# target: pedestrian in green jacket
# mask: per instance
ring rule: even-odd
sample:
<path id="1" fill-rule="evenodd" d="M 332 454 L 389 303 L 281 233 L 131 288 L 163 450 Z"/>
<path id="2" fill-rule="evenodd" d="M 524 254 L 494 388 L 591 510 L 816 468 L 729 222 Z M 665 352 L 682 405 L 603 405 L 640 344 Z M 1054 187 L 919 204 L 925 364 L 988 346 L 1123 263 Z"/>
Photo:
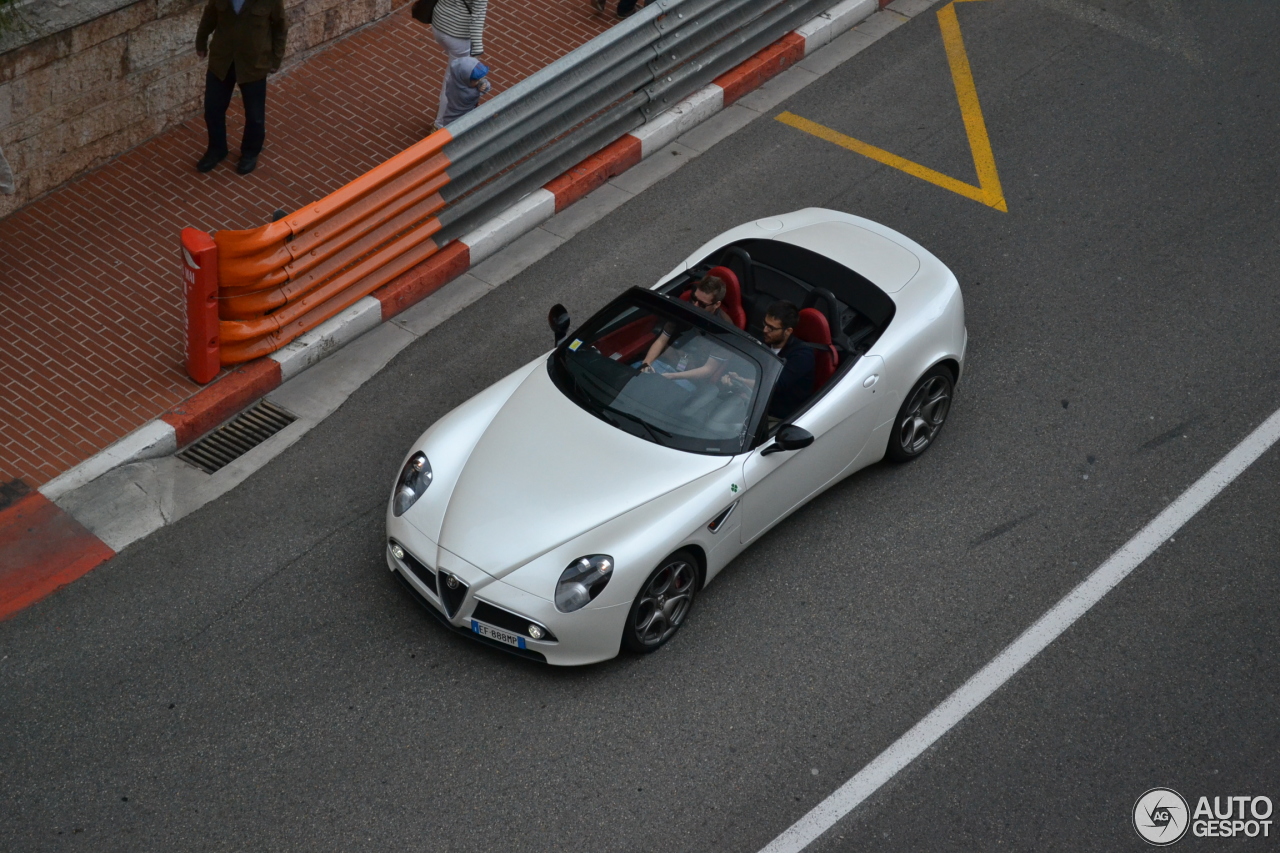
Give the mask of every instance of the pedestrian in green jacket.
<path id="1" fill-rule="evenodd" d="M 287 28 L 283 0 L 207 0 L 196 36 L 196 51 L 199 56 L 209 58 L 204 97 L 204 112 L 209 138 L 208 149 L 196 165 L 199 172 L 208 172 L 227 156 L 226 112 L 238 83 L 241 92 L 246 118 L 237 172 L 246 175 L 254 170 L 265 139 L 266 78 L 268 74 L 279 70 L 285 51 Z"/>

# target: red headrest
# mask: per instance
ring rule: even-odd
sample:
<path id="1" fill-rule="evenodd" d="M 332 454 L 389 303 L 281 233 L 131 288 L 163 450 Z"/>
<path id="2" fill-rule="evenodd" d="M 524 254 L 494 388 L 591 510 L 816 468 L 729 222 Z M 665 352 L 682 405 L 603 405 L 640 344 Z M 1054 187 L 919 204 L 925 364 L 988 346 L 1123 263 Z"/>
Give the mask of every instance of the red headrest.
<path id="1" fill-rule="evenodd" d="M 708 276 L 715 276 L 725 282 L 726 292 L 722 305 L 723 309 L 740 329 L 746 329 L 746 314 L 742 306 L 740 285 L 736 274 L 729 268 L 722 266 L 716 266 L 708 271 Z"/>
<path id="2" fill-rule="evenodd" d="M 805 308 L 799 311 L 799 320 L 794 332 L 800 339 L 809 343 L 830 346 L 832 342 L 829 324 L 824 314 L 814 308 Z"/>
<path id="3" fill-rule="evenodd" d="M 833 374 L 838 364 L 838 355 L 831 341 L 829 324 L 825 316 L 815 308 L 806 308 L 799 311 L 799 321 L 793 333 L 801 340 L 819 347 L 815 353 L 815 368 L 813 389 L 815 393 L 823 387 Z"/>

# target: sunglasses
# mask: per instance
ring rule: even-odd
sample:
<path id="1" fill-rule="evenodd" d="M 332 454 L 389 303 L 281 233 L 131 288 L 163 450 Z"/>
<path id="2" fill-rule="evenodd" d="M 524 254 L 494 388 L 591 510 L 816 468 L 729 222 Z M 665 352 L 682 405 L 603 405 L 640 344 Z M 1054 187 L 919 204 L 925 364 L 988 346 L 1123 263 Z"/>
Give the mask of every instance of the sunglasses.
<path id="1" fill-rule="evenodd" d="M 695 290 L 690 300 L 697 306 L 704 309 L 709 309 L 720 303 L 721 300 L 714 300 L 706 302 L 703 301 Z"/>

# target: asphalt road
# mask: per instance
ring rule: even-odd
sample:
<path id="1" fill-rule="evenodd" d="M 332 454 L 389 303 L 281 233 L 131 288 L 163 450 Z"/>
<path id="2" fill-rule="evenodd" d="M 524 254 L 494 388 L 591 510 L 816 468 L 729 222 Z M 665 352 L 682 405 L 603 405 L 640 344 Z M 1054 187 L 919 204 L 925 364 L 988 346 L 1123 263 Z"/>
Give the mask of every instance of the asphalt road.
<path id="1" fill-rule="evenodd" d="M 70 587 L 0 625 L 0 850 L 757 850 L 785 830 L 956 689 L 1280 406 L 1277 208 L 1280 167 L 1280 5 L 1268 2 L 989 1 L 956 7 L 1009 212 L 1001 212 L 765 117 L 735 134 L 407 349 L 324 423 L 230 494 L 137 544 Z M 626 285 L 651 282 L 712 235 L 745 220 L 807 206 L 835 207 L 884 222 L 925 244 L 957 273 L 965 292 L 971 350 L 952 416 L 937 445 L 911 466 L 877 465 L 838 485 L 752 547 L 707 589 L 680 635 L 659 653 L 568 671 L 530 665 L 445 633 L 405 595 L 383 565 L 382 511 L 405 448 L 438 416 L 550 346 L 545 309 L 560 300 L 581 320 Z M 1280 795 L 1280 556 L 1280 450 L 1272 449 L 1047 651 L 814 846 L 826 850 L 1146 849 L 1130 825 L 1132 803 L 1148 788 L 1167 785 L 1187 796 Z M 917 17 L 779 107 L 969 183 L 975 174 L 935 15 Z M 1272 840 L 1183 838 L 1179 849 L 1274 849 Z"/>

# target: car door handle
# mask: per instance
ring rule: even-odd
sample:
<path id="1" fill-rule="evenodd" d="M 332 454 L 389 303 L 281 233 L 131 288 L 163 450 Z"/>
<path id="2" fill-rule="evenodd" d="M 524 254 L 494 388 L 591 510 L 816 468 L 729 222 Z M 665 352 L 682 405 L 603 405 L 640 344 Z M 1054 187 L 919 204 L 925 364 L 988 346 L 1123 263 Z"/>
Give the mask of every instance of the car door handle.
<path id="1" fill-rule="evenodd" d="M 863 388 L 868 388 L 874 385 L 878 380 L 878 374 L 872 374 L 865 379 L 863 383 Z"/>

